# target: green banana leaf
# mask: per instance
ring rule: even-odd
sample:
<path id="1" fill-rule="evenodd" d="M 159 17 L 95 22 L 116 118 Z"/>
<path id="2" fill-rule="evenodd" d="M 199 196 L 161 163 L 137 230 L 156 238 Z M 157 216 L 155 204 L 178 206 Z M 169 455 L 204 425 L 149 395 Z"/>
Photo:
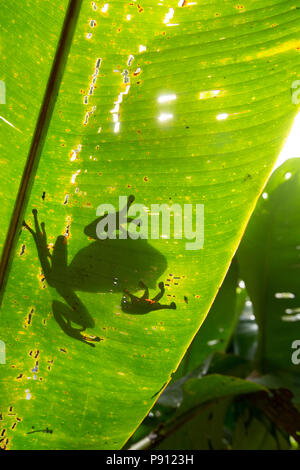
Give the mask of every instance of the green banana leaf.
<path id="1" fill-rule="evenodd" d="M 129 448 L 134 449 L 145 448 L 176 449 L 196 449 L 204 449 L 209 448 L 209 441 L 213 441 L 212 447 L 223 448 L 221 444 L 224 431 L 223 426 L 225 415 L 231 400 L 234 396 L 254 393 L 264 390 L 262 386 L 249 381 L 234 377 L 220 375 L 216 373 L 202 377 L 188 379 L 183 385 L 182 389 L 183 393 L 182 400 L 175 408 L 172 398 L 169 403 L 165 400 L 165 407 L 161 408 L 159 422 L 156 429 L 152 429 L 148 436 L 143 436 L 141 440 Z M 147 420 L 150 423 L 155 423 L 155 417 L 159 408 L 156 412 L 152 413 L 153 417 Z M 147 422 L 144 426 L 144 431 L 146 430 Z M 172 411 L 168 410 L 168 405 Z"/>
<path id="2" fill-rule="evenodd" d="M 6 81 L 6 105 L 1 105 L 0 140 L 2 144 L 1 181 L 3 221 L 0 240 L 4 248 L 0 274 L 2 304 L 0 320 L 0 338 L 6 345 L 6 365 L 0 365 L 1 385 L 0 409 L 1 447 L 8 449 L 118 449 L 124 444 L 142 420 L 168 382 L 205 317 L 221 284 L 256 202 L 292 124 L 297 108 L 293 103 L 291 89 L 299 69 L 300 55 L 300 1 L 244 1 L 243 5 L 228 1 L 201 2 L 171 1 L 154 4 L 151 0 L 127 3 L 114 1 L 107 3 L 72 0 L 68 2 L 25 1 L 17 12 L 13 2 L 7 2 L 1 14 L 2 55 L 0 80 Z M 95 232 L 97 207 L 104 203 L 118 207 L 119 196 L 131 197 L 148 208 L 153 204 L 193 204 L 204 204 L 204 246 L 199 250 L 186 250 L 187 239 L 98 239 Z M 148 301 L 128 300 L 129 294 L 141 297 L 148 287 L 156 308 Z M 27 225 L 20 234 L 23 218 Z"/>
<path id="3" fill-rule="evenodd" d="M 236 310 L 237 286 L 237 264 L 234 262 L 229 269 L 223 283 L 205 320 L 186 353 L 172 380 L 176 380 L 192 371 L 201 365 L 208 356 L 218 351 L 224 351 L 228 345 L 238 318 L 238 312 Z"/>
<path id="4" fill-rule="evenodd" d="M 238 252 L 238 257 L 241 273 L 252 301 L 257 322 L 259 326 L 259 340 L 257 360 L 262 372 L 290 372 L 297 375 L 299 367 L 300 331 L 299 325 L 300 317 L 299 299 L 300 293 L 299 277 L 300 239 L 300 163 L 298 159 L 290 159 L 277 169 L 272 175 L 252 216 Z"/>
<path id="5" fill-rule="evenodd" d="M 248 407 L 244 407 L 241 411 L 239 416 L 237 417 L 233 432 L 231 445 L 234 450 L 288 450 L 291 448 L 289 437 L 286 433 L 274 426 L 272 422 L 268 421 L 265 417 Z"/>

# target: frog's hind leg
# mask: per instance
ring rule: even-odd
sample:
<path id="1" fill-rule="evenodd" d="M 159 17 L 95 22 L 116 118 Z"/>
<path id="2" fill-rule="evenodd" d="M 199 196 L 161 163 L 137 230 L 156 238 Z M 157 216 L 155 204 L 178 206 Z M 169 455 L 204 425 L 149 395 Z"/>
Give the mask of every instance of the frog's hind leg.
<path id="1" fill-rule="evenodd" d="M 89 312 L 75 292 L 70 289 L 69 287 L 60 286 L 56 288 L 57 291 L 70 307 L 72 313 L 71 316 L 71 320 L 75 323 L 83 327 L 83 329 L 90 328 L 94 328 L 95 323 Z"/>
<path id="2" fill-rule="evenodd" d="M 87 309 L 76 294 L 70 289 L 62 287 L 63 288 L 57 288 L 57 292 L 62 296 L 68 305 L 68 306 L 60 302 L 56 301 L 53 302 L 53 313 L 56 320 L 61 327 L 68 335 L 85 342 L 92 341 L 99 342 L 101 338 L 94 336 L 90 336 L 82 333 L 88 328 L 93 328 L 95 325 L 94 321 Z M 80 328 L 73 328 L 71 322 L 77 324 Z"/>
<path id="3" fill-rule="evenodd" d="M 63 331 L 69 336 L 80 341 L 89 345 L 90 346 L 95 347 L 95 345 L 90 342 L 88 342 L 87 337 L 82 332 L 86 329 L 82 327 L 80 328 L 74 328 L 71 323 L 70 314 L 71 310 L 66 305 L 61 302 L 54 300 L 52 304 L 53 314 L 55 319 Z M 94 341 L 100 341 L 100 338 L 95 337 Z M 92 341 L 92 339 L 89 340 Z"/>
<path id="4" fill-rule="evenodd" d="M 52 308 L 54 317 L 57 322 L 61 328 L 67 335 L 71 337 L 87 344 L 92 347 L 96 347 L 92 342 L 99 342 L 101 338 L 97 337 L 92 337 L 88 336 L 83 333 L 86 328 L 82 327 L 76 328 L 72 326 L 72 310 L 67 306 L 61 302 L 57 301 L 53 301 Z"/>
<path id="5" fill-rule="evenodd" d="M 133 304 L 139 301 L 140 299 L 140 298 L 132 294 L 127 290 L 129 289 L 124 289 L 124 294 L 126 295 L 122 298 L 125 298 L 126 300 L 126 296 L 129 297 L 132 304 Z"/>

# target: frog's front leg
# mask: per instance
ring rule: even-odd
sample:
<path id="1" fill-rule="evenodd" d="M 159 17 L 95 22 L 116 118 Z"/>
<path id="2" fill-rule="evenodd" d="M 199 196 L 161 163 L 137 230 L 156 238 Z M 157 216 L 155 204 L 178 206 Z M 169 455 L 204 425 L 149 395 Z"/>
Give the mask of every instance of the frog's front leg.
<path id="1" fill-rule="evenodd" d="M 143 289 L 144 289 L 144 294 L 140 298 L 132 294 L 127 290 L 129 289 L 124 289 L 124 293 L 130 298 L 131 304 L 133 304 L 137 302 L 143 301 L 149 297 L 149 290 L 147 286 L 141 281 L 139 282 L 139 287 Z M 126 296 L 124 296 L 124 301 L 126 300 Z"/>
<path id="2" fill-rule="evenodd" d="M 165 289 L 163 281 L 162 283 L 161 281 L 158 285 L 158 286 L 160 290 L 160 292 L 152 299 L 154 302 L 158 302 L 163 296 L 165 292 Z"/>
<path id="3" fill-rule="evenodd" d="M 156 296 L 151 299 L 149 297 L 149 292 L 147 286 L 140 280 L 139 287 L 145 288 L 144 294 L 140 298 L 134 295 L 129 293 L 128 290 L 125 290 L 125 294 L 121 301 L 121 307 L 124 312 L 128 313 L 139 314 L 143 314 L 148 313 L 153 310 L 172 309 L 176 309 L 175 301 L 168 305 L 159 303 L 160 299 L 164 296 L 165 290 L 164 283 L 160 282 L 158 286 L 160 291 Z M 127 297 L 129 297 L 131 301 L 129 304 Z"/>

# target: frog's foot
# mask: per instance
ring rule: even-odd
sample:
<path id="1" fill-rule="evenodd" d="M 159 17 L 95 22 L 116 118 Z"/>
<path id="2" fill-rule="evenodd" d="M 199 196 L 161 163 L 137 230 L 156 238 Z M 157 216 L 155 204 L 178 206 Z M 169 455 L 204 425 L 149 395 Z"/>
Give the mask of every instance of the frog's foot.
<path id="1" fill-rule="evenodd" d="M 34 222 L 36 230 L 36 233 L 24 220 L 22 224 L 30 233 L 31 233 L 36 236 L 39 233 L 37 232 L 41 232 L 38 221 L 37 216 L 37 209 L 33 209 L 32 212 L 32 213 L 34 217 Z"/>
<path id="2" fill-rule="evenodd" d="M 24 221 L 22 222 L 22 226 L 26 228 L 31 234 L 34 234 L 35 233 L 31 227 Z"/>
<path id="3" fill-rule="evenodd" d="M 43 221 L 40 225 L 39 223 L 37 215 L 37 209 L 33 209 L 32 212 L 34 218 L 34 222 L 35 230 L 28 225 L 24 220 L 22 224 L 30 233 L 31 233 L 36 243 L 37 247 L 41 250 L 45 250 L 46 252 L 46 256 L 50 258 L 51 258 L 47 243 L 47 236 L 45 230 L 45 224 Z"/>
<path id="4" fill-rule="evenodd" d="M 82 333 L 81 337 L 83 338 L 82 340 L 86 343 L 90 345 L 91 346 L 95 347 L 95 345 L 89 343 L 96 342 L 100 342 L 101 340 L 101 338 L 93 335 L 89 335 Z"/>

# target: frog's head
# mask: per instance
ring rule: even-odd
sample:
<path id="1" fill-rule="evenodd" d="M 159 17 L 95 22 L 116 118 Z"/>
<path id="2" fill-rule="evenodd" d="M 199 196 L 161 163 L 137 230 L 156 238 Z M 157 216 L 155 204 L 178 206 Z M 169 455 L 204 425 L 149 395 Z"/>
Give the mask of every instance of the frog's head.
<path id="1" fill-rule="evenodd" d="M 105 219 L 107 223 L 103 230 L 107 233 L 109 224 L 109 217 L 113 217 L 115 221 L 117 229 L 116 234 L 117 238 L 120 233 L 125 231 L 122 226 L 120 231 L 118 229 L 120 221 L 125 219 L 127 222 L 127 224 L 135 220 L 127 216 L 127 213 L 135 198 L 133 195 L 129 195 L 127 201 L 127 205 L 126 203 L 121 211 L 115 212 L 110 212 L 103 215 L 97 218 L 91 223 L 84 228 L 84 233 L 91 239 L 98 240 L 97 233 L 97 227 L 99 223 Z"/>

